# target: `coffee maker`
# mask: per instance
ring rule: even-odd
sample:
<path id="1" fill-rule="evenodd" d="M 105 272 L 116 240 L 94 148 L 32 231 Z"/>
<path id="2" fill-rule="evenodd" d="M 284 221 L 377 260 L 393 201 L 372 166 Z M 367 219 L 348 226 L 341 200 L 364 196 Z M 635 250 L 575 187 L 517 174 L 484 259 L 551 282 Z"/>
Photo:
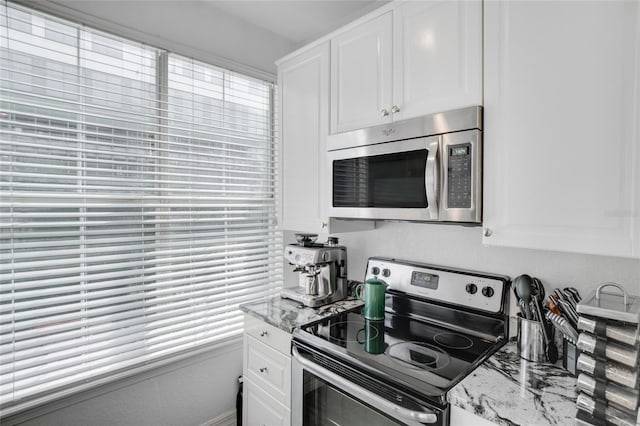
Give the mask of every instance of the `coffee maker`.
<path id="1" fill-rule="evenodd" d="M 344 299 L 347 295 L 347 262 L 346 247 L 338 245 L 338 239 L 334 237 L 329 237 L 327 243 L 323 244 L 315 242 L 317 238 L 317 234 L 296 234 L 297 243 L 286 245 L 284 257 L 294 268 L 294 272 L 298 272 L 298 286 L 291 288 L 284 288 L 281 292 L 281 297 L 295 300 L 308 307 L 316 307 L 328 304 Z"/>

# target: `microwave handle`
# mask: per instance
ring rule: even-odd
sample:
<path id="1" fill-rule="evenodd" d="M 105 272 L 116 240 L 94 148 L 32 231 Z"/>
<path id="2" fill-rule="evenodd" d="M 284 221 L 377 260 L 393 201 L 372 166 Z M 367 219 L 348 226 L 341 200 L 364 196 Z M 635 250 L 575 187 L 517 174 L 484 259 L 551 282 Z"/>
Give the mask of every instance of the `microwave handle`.
<path id="1" fill-rule="evenodd" d="M 393 416 L 409 425 L 431 424 L 437 422 L 437 417 L 435 413 L 429 411 L 421 412 L 408 409 L 400 406 L 370 391 L 355 384 L 339 375 L 316 364 L 306 359 L 300 354 L 294 345 L 292 348 L 292 354 L 296 361 L 305 369 L 320 378 L 335 385 L 340 389 L 369 404 Z"/>
<path id="2" fill-rule="evenodd" d="M 428 204 L 427 213 L 430 220 L 437 220 L 439 215 L 438 202 L 439 174 L 439 163 L 438 159 L 439 149 L 439 138 L 436 138 L 436 140 L 428 144 L 428 154 L 426 162 L 425 175 L 425 184 L 427 203 Z"/>

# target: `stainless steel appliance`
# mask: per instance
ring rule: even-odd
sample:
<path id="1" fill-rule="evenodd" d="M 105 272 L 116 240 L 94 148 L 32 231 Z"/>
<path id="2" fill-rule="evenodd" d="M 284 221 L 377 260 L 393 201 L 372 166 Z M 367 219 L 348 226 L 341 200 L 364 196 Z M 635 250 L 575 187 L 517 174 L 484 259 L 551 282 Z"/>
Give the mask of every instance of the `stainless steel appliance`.
<path id="1" fill-rule="evenodd" d="M 475 106 L 329 136 L 328 141 L 328 158 L 331 195 L 330 216 L 338 218 L 425 221 L 480 224 L 482 219 L 482 107 Z"/>
<path id="2" fill-rule="evenodd" d="M 290 288 L 284 288 L 281 292 L 281 297 L 287 298 L 297 301 L 306 306 L 317 307 L 344 299 L 347 294 L 347 260 L 346 247 L 338 246 L 338 239 L 334 237 L 329 237 L 328 242 L 324 244 L 316 243 L 317 234 L 296 234 L 297 243 L 285 246 L 284 258 L 294 267 L 294 271 L 298 272 L 298 286 Z"/>
<path id="3" fill-rule="evenodd" d="M 507 306 L 509 277 L 382 258 L 369 258 L 365 280 L 379 276 L 388 283 L 384 321 L 372 321 L 364 318 L 359 308 L 308 324 L 294 331 L 292 347 L 292 425 L 421 425 L 426 424 L 449 425 L 448 391 L 505 343 L 508 335 Z"/>

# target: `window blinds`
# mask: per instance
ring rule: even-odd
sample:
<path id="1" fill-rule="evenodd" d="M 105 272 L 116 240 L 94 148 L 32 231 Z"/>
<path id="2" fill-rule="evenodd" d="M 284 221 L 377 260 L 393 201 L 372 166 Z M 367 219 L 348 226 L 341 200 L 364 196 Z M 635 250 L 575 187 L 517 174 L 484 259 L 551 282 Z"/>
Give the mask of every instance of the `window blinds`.
<path id="1" fill-rule="evenodd" d="M 242 317 L 237 305 L 271 293 L 283 280 L 280 265 L 281 236 L 276 230 L 276 157 L 271 84 L 257 80 L 2 2 L 1 7 L 0 180 L 0 404 L 4 416 L 73 387 L 202 347 L 241 333 Z"/>

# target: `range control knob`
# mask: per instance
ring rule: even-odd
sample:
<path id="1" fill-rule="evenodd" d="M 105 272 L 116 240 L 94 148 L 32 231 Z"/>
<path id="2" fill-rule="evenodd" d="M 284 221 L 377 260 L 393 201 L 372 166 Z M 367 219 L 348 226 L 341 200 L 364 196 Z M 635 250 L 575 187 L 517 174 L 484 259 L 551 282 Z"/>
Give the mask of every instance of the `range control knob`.
<path id="1" fill-rule="evenodd" d="M 374 266 L 371 270 L 371 273 L 374 275 L 378 275 L 380 274 L 380 270 L 379 267 Z"/>
<path id="2" fill-rule="evenodd" d="M 487 286 L 482 289 L 482 294 L 486 297 L 491 297 L 494 295 L 494 291 L 493 288 Z"/>
<path id="3" fill-rule="evenodd" d="M 471 294 L 475 294 L 477 292 L 477 288 L 476 284 L 472 283 L 468 283 L 465 288 L 467 293 Z"/>
<path id="4" fill-rule="evenodd" d="M 389 277 L 391 273 L 392 272 L 388 269 L 386 268 L 382 270 L 382 273 L 383 277 Z"/>

